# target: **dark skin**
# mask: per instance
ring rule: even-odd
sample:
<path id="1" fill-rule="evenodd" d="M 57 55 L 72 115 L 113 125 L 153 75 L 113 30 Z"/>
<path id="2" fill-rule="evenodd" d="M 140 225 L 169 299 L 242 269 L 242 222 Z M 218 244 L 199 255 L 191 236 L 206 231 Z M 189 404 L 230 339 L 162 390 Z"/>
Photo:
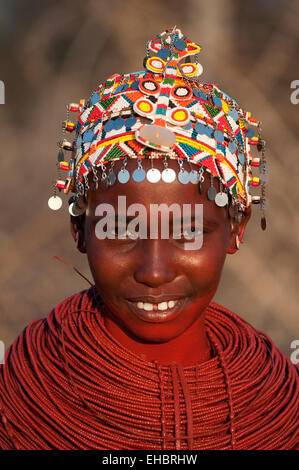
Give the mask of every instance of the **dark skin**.
<path id="1" fill-rule="evenodd" d="M 210 176 L 206 171 L 202 194 L 200 194 L 198 186 L 190 183 L 184 185 L 177 181 L 167 184 L 161 180 L 157 183 L 151 183 L 145 180 L 141 183 L 135 183 L 131 177 L 128 183 L 122 184 L 117 181 L 106 191 L 89 191 L 87 195 L 88 206 L 85 214 L 79 217 L 71 217 L 71 229 L 74 240 L 77 232 L 79 251 L 87 254 L 90 267 L 96 287 L 105 304 L 104 312 L 105 324 L 108 330 L 123 346 L 149 361 L 157 360 L 161 364 L 179 363 L 186 366 L 211 359 L 211 351 L 204 324 L 206 309 L 216 292 L 221 276 L 226 254 L 233 254 L 237 251 L 236 244 L 236 235 L 242 240 L 245 228 L 251 214 L 250 207 L 244 212 L 240 223 L 236 223 L 229 215 L 228 207 L 218 207 L 214 201 L 208 201 L 206 193 L 210 185 Z M 95 233 L 95 227 L 100 218 L 94 214 L 97 205 L 104 202 L 112 205 L 117 210 L 118 195 L 126 195 L 126 207 L 135 202 L 143 204 L 147 209 L 149 228 L 149 204 L 174 203 L 183 204 L 203 204 L 203 244 L 200 249 L 191 251 L 183 249 L 185 240 L 172 238 L 172 219 L 170 219 L 170 239 L 153 239 L 149 238 L 133 240 L 129 236 L 126 240 L 116 239 L 99 240 Z M 128 298 L 159 294 L 187 297 L 185 304 L 176 318 L 160 323 L 149 323 L 137 317 L 132 311 Z M 137 166 L 135 160 L 128 160 L 127 167 L 131 175 Z M 154 160 L 154 167 L 163 170 L 163 160 Z M 169 167 L 177 171 L 178 165 L 176 161 L 168 160 Z M 116 175 L 121 167 L 121 162 L 116 160 L 114 168 Z M 150 161 L 143 161 L 145 171 L 150 168 Z M 214 186 L 219 192 L 219 181 L 214 177 Z"/>

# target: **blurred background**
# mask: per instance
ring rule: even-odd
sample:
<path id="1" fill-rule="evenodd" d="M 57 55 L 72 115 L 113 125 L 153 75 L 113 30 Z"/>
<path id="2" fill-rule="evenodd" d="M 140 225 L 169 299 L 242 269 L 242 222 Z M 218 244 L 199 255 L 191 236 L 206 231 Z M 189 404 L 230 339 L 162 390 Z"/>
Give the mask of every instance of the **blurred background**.
<path id="1" fill-rule="evenodd" d="M 77 251 L 70 233 L 67 196 L 62 195 L 64 208 L 56 213 L 48 209 L 47 202 L 52 192 L 51 185 L 56 176 L 57 141 L 61 139 L 61 123 L 66 117 L 66 104 L 88 97 L 98 84 L 113 73 L 126 73 L 142 69 L 146 41 L 167 28 L 176 25 L 191 39 L 201 45 L 200 61 L 204 68 L 203 80 L 213 80 L 243 107 L 263 122 L 263 134 L 268 143 L 266 156 L 270 166 L 270 180 L 268 186 L 269 208 L 267 212 L 267 229 L 264 233 L 260 227 L 260 210 L 255 205 L 241 250 L 234 255 L 228 255 L 219 289 L 214 300 L 229 308 L 272 337 L 277 346 L 290 357 L 290 342 L 299 338 L 298 307 L 299 303 L 298 236 L 299 223 L 298 212 L 299 187 L 298 182 L 298 140 L 299 106 L 291 103 L 291 82 L 299 78 L 299 0 L 212 0 L 150 0 L 146 1 L 134 0 L 44 0 L 40 2 L 29 0 L 0 0 L 0 78 L 5 84 L 5 104 L 0 106 L 0 132 L 1 146 L 0 169 L 1 180 L 0 277 L 0 337 L 6 348 L 31 320 L 45 316 L 57 303 L 76 292 L 89 287 L 88 283 L 67 266 L 53 259 L 54 254 L 72 263 L 92 281 L 86 257 Z"/>

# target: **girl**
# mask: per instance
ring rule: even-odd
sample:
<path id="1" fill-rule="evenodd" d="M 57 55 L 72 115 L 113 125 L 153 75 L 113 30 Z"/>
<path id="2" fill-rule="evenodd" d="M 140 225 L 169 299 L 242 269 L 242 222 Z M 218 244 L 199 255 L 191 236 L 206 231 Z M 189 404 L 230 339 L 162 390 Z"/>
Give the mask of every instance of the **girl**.
<path id="1" fill-rule="evenodd" d="M 239 449 L 298 449 L 298 370 L 267 336 L 257 330 L 237 315 L 212 300 L 218 287 L 226 255 L 235 253 L 240 248 L 253 203 L 258 204 L 262 212 L 261 225 L 265 229 L 265 189 L 267 170 L 259 122 L 254 119 L 216 85 L 199 81 L 202 68 L 197 59 L 200 48 L 174 27 L 148 42 L 143 71 L 125 75 L 114 75 L 96 89 L 89 100 L 69 105 L 68 111 L 80 111 L 77 125 L 67 118 L 64 131 L 77 130 L 73 143 L 64 138 L 60 144 L 58 159 L 60 169 L 69 172 L 66 180 L 58 179 L 48 205 L 55 210 L 62 205 L 56 189 L 75 193 L 70 199 L 71 229 L 77 248 L 87 255 L 94 282 L 91 287 L 64 300 L 44 318 L 30 323 L 8 350 L 0 376 L 0 445 L 2 449 Z M 261 196 L 251 194 L 252 186 L 261 186 Z M 71 162 L 65 161 L 64 150 L 72 150 Z M 254 167 L 259 167 L 260 177 L 253 176 Z M 259 157 L 252 154 L 254 148 L 261 153 Z"/>

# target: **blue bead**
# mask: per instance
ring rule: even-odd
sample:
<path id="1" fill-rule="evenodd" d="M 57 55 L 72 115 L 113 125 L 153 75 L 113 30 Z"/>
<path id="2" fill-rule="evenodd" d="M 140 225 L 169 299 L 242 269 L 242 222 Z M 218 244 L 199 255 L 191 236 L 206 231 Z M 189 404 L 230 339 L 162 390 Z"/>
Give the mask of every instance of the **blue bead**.
<path id="1" fill-rule="evenodd" d="M 214 136 L 217 142 L 219 143 L 223 143 L 224 141 L 224 136 L 221 130 L 217 130 L 214 132 Z"/>
<path id="2" fill-rule="evenodd" d="M 233 154 L 235 153 L 237 149 L 237 145 L 234 143 L 236 142 L 230 141 L 228 145 L 228 147 L 229 151 Z"/>
<path id="3" fill-rule="evenodd" d="M 161 58 L 163 60 L 167 59 L 167 58 L 169 55 L 169 49 L 167 48 L 164 48 L 160 49 L 157 53 L 157 57 Z"/>
<path id="4" fill-rule="evenodd" d="M 139 89 L 139 82 L 135 81 L 130 85 L 131 90 L 132 89 Z"/>
<path id="5" fill-rule="evenodd" d="M 105 132 L 108 132 L 112 130 L 113 129 L 113 125 L 111 120 L 110 122 L 109 120 L 105 123 L 104 128 Z"/>
<path id="6" fill-rule="evenodd" d="M 213 133 L 213 129 L 206 127 L 206 135 L 211 138 Z"/>
<path id="7" fill-rule="evenodd" d="M 114 129 L 118 130 L 122 128 L 124 126 L 125 122 L 123 118 L 119 118 L 115 120 L 114 123 Z"/>
<path id="8" fill-rule="evenodd" d="M 135 116 L 133 116 L 126 119 L 125 124 L 126 128 L 131 128 L 136 124 L 137 120 Z"/>
<path id="9" fill-rule="evenodd" d="M 96 103 L 100 100 L 100 94 L 99 92 L 95 92 L 91 97 L 90 100 L 93 106 Z"/>
<path id="10" fill-rule="evenodd" d="M 247 130 L 246 135 L 247 138 L 251 138 L 254 137 L 255 133 L 254 135 L 254 130 L 250 128 L 250 129 Z"/>
<path id="11" fill-rule="evenodd" d="M 187 130 L 191 130 L 192 128 L 192 124 L 190 120 L 185 126 L 184 129 Z"/>
<path id="12" fill-rule="evenodd" d="M 184 50 L 186 48 L 186 44 L 183 40 L 177 39 L 179 40 L 175 40 L 173 44 L 175 48 L 176 47 L 179 50 Z"/>
<path id="13" fill-rule="evenodd" d="M 215 96 L 214 95 L 213 100 L 214 104 L 218 107 L 222 108 L 222 103 L 219 97 Z"/>
<path id="14" fill-rule="evenodd" d="M 86 142 L 90 142 L 93 138 L 94 133 L 92 129 L 90 129 L 84 133 L 83 136 L 83 140 L 84 144 Z"/>
<path id="15" fill-rule="evenodd" d="M 229 116 L 236 121 L 237 119 L 238 121 L 238 112 L 234 109 L 230 109 L 229 113 L 228 111 L 228 116 Z"/>
<path id="16" fill-rule="evenodd" d="M 238 157 L 239 161 L 243 166 L 245 162 L 245 158 L 244 153 L 240 152 L 238 152 Z"/>
<path id="17" fill-rule="evenodd" d="M 199 93 L 200 98 L 206 101 L 207 101 L 207 97 L 206 93 L 205 93 L 201 91 Z"/>
<path id="18" fill-rule="evenodd" d="M 199 123 L 197 122 L 194 127 L 194 129 L 195 129 L 197 133 L 202 134 L 206 134 L 206 129 L 207 129 L 205 125 L 201 123 Z"/>
<path id="19" fill-rule="evenodd" d="M 79 135 L 76 141 L 76 147 L 79 148 L 80 148 L 82 142 L 82 138 L 80 134 L 80 137 Z"/>
<path id="20" fill-rule="evenodd" d="M 122 91 L 123 91 L 123 85 L 118 86 L 116 89 L 115 89 L 113 93 L 116 94 Z"/>

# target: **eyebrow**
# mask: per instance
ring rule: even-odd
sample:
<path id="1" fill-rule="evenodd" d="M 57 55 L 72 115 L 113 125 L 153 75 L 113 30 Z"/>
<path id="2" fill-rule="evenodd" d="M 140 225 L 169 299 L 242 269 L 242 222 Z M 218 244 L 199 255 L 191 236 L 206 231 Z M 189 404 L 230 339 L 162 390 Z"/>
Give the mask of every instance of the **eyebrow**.
<path id="1" fill-rule="evenodd" d="M 177 223 L 187 222 L 191 221 L 191 223 L 195 221 L 196 219 L 195 215 L 194 214 L 190 216 L 192 217 L 186 216 L 188 217 L 175 218 L 174 222 Z M 203 223 L 208 225 L 212 227 L 216 227 L 220 224 L 216 220 L 208 219 L 203 216 Z M 128 222 L 136 218 L 138 216 L 136 215 L 132 216 L 126 215 L 126 222 Z M 116 221 L 117 223 L 118 215 L 120 214 L 116 213 L 115 214 Z M 172 218 L 171 216 L 170 221 Z"/>

